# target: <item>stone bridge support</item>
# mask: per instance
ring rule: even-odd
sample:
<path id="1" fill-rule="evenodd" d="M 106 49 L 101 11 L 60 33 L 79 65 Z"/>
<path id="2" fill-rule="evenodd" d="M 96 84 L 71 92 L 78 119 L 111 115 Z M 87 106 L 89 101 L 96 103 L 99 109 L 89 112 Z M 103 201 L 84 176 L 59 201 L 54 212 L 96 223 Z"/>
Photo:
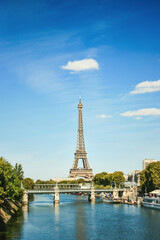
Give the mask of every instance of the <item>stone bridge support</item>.
<path id="1" fill-rule="evenodd" d="M 89 201 L 94 202 L 95 202 L 95 190 L 93 186 L 91 188 L 91 193 L 89 195 L 89 199 L 88 197 Z"/>
<path id="2" fill-rule="evenodd" d="M 118 188 L 115 188 L 113 191 L 113 196 L 114 198 L 118 198 L 119 196 L 119 192 Z"/>
<path id="3" fill-rule="evenodd" d="M 138 193 L 137 191 L 137 187 L 132 187 L 134 188 L 126 189 L 125 190 L 123 193 L 122 199 L 123 197 L 123 199 L 127 199 L 132 202 L 134 203 L 136 201 Z"/>
<path id="4" fill-rule="evenodd" d="M 57 184 L 56 183 L 55 191 L 54 200 L 54 204 L 59 204 L 59 189 Z"/>
<path id="5" fill-rule="evenodd" d="M 26 190 L 24 190 L 23 194 L 22 203 L 23 205 L 27 205 L 28 203 L 28 191 Z"/>

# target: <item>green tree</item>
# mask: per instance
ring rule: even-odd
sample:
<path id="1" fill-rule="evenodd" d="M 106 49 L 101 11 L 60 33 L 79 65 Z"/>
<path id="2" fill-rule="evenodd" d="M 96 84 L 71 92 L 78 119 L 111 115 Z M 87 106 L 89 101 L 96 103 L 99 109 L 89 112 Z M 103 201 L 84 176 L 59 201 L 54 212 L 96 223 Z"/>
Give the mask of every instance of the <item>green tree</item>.
<path id="1" fill-rule="evenodd" d="M 119 183 L 124 182 L 125 180 L 123 172 L 119 171 L 115 171 L 117 172 L 111 173 L 104 172 L 96 174 L 93 180 L 95 185 L 98 186 L 96 185 L 101 185 L 107 187 L 105 186 L 110 187 L 114 181 L 114 185 L 115 183 L 118 188 Z"/>
<path id="2" fill-rule="evenodd" d="M 43 181 L 39 179 L 37 180 L 36 180 L 35 184 L 44 184 L 46 182 L 44 181 Z"/>
<path id="3" fill-rule="evenodd" d="M 51 179 L 49 180 L 45 180 L 47 181 L 43 180 L 37 179 L 39 180 L 36 180 L 35 184 L 55 184 L 56 182 Z"/>
<path id="4" fill-rule="evenodd" d="M 3 198 L 7 197 L 12 199 L 14 202 L 14 200 L 21 201 L 22 197 L 23 191 L 21 188 L 21 182 L 22 176 L 19 175 L 19 174 L 11 164 L 2 157 L 0 157 L 0 197 Z"/>
<path id="5" fill-rule="evenodd" d="M 116 183 L 117 188 L 118 187 L 120 183 L 125 181 L 124 173 L 120 171 L 117 171 L 113 173 L 110 175 L 110 184 L 114 183 L 112 182 Z"/>
<path id="6" fill-rule="evenodd" d="M 23 180 L 24 176 L 24 171 L 23 173 L 22 165 L 21 164 L 17 164 L 16 162 L 14 170 L 18 176 L 20 180 Z"/>
<path id="7" fill-rule="evenodd" d="M 33 188 L 35 185 L 34 180 L 30 178 L 26 178 L 24 179 L 23 180 L 23 187 L 26 189 L 33 189 Z"/>
<path id="8" fill-rule="evenodd" d="M 159 162 L 154 162 L 147 165 L 146 169 L 143 170 L 140 174 L 140 180 L 141 188 L 143 192 L 149 192 L 155 190 L 155 189 L 160 188 L 160 162 L 158 161 Z"/>
<path id="9" fill-rule="evenodd" d="M 104 172 L 96 174 L 93 180 L 96 185 L 104 185 L 102 186 L 106 185 L 104 184 L 109 185 L 105 183 L 107 183 L 108 179 L 108 173 L 107 172 Z"/>

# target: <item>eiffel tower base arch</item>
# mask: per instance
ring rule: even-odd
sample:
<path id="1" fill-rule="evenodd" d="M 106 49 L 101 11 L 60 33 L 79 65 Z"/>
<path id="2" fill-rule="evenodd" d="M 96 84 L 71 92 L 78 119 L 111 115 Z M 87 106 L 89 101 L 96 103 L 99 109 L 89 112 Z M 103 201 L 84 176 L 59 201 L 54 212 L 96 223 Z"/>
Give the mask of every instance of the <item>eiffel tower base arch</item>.
<path id="1" fill-rule="evenodd" d="M 77 178 L 81 178 L 80 177 L 84 178 L 88 180 L 92 180 L 94 176 L 92 172 L 92 169 L 85 169 L 81 168 L 83 169 L 70 169 L 69 178 L 75 178 L 73 179 Z"/>

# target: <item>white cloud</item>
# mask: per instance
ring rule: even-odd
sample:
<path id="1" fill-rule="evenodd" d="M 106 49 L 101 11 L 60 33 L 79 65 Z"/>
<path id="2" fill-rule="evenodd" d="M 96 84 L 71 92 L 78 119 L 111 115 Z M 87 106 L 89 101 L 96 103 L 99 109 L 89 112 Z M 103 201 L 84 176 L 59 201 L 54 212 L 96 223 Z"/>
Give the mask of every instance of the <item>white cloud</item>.
<path id="1" fill-rule="evenodd" d="M 130 117 L 138 116 L 138 118 L 135 119 L 140 119 L 139 117 L 142 116 L 159 116 L 160 114 L 160 109 L 152 108 L 148 108 L 146 109 L 141 109 L 134 111 L 128 111 L 120 114 L 121 116 Z"/>
<path id="2" fill-rule="evenodd" d="M 111 118 L 113 116 L 109 115 L 101 114 L 102 115 L 97 115 L 98 118 Z"/>
<path id="3" fill-rule="evenodd" d="M 99 65 L 97 61 L 93 59 L 82 59 L 84 60 L 74 61 L 70 61 L 67 63 L 68 64 L 61 67 L 63 69 L 76 71 L 80 71 L 92 69 L 97 69 L 97 70 L 99 69 Z"/>
<path id="4" fill-rule="evenodd" d="M 135 86 L 135 90 L 130 92 L 132 94 L 140 94 L 152 92 L 160 91 L 160 80 L 156 80 L 158 81 L 145 81 L 140 83 Z"/>

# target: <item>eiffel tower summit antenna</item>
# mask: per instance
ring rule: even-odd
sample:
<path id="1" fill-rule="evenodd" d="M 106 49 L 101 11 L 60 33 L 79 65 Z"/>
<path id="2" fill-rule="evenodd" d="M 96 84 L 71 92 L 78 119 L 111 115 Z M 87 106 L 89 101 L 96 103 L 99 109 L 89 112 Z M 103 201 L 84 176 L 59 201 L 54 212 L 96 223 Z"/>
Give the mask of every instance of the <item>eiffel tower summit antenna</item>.
<path id="1" fill-rule="evenodd" d="M 73 178 L 84 177 L 84 178 L 92 180 L 94 176 L 92 170 L 89 165 L 88 159 L 87 158 L 87 154 L 85 148 L 84 138 L 83 125 L 82 110 L 83 106 L 81 102 L 81 97 L 79 98 L 78 109 L 78 125 L 77 138 L 77 142 L 75 156 L 73 164 L 72 169 L 70 169 L 69 178 Z M 79 159 L 80 160 L 82 160 L 83 166 L 83 168 L 78 168 Z"/>

